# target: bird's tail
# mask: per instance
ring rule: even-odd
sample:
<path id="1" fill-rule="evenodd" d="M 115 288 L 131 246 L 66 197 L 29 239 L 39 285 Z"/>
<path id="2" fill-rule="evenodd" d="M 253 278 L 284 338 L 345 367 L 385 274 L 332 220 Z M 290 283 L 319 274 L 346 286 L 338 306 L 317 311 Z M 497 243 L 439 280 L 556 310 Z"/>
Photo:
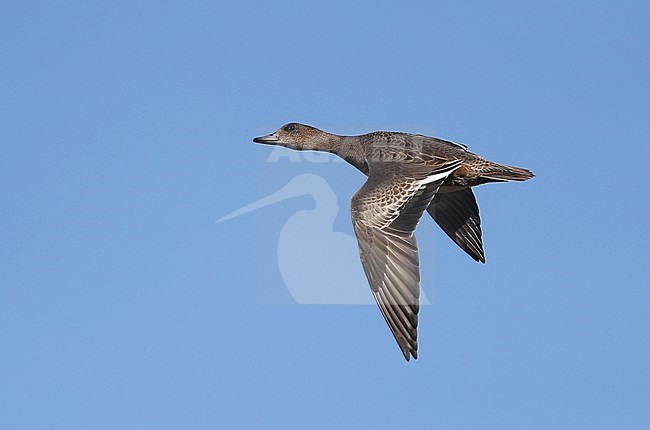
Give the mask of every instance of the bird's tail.
<path id="1" fill-rule="evenodd" d="M 486 182 L 499 181 L 524 181 L 534 177 L 533 173 L 527 169 L 494 163 L 491 163 L 481 174 L 481 178 L 486 180 Z"/>

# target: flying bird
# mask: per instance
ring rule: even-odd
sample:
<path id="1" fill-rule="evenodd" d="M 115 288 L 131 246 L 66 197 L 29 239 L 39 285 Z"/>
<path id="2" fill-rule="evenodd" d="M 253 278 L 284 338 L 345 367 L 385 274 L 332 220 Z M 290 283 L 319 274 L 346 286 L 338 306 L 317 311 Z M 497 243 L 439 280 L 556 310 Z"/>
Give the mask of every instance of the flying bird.
<path id="1" fill-rule="evenodd" d="M 281 146 L 296 150 L 309 150 L 329 152 L 337 155 L 369 177 L 352 198 L 350 206 L 353 228 L 357 239 L 361 262 L 375 300 L 406 360 L 417 359 L 417 335 L 420 289 L 419 258 L 414 230 L 425 210 L 454 242 L 476 261 L 485 263 L 478 206 L 471 188 L 481 184 L 493 182 L 524 181 L 534 176 L 530 170 L 491 162 L 469 151 L 465 145 L 428 136 L 398 132 L 379 131 L 355 136 L 342 136 L 325 132 L 309 125 L 297 123 L 288 123 L 269 135 L 252 139 L 256 143 Z"/>

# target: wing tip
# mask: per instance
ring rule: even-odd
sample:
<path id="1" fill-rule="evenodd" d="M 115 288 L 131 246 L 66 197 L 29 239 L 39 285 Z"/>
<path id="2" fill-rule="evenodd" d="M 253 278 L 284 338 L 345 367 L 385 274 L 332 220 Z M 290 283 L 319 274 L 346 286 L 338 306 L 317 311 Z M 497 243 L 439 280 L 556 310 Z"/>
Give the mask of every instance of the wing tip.
<path id="1" fill-rule="evenodd" d="M 484 264 L 486 263 L 486 261 L 482 241 L 479 232 L 476 237 L 479 242 L 478 245 L 472 243 L 472 236 L 464 234 L 450 234 L 443 229 L 452 240 L 462 250 L 471 258 L 477 262 Z"/>
<path id="2" fill-rule="evenodd" d="M 483 252 L 475 254 L 471 253 L 468 251 L 466 251 L 469 256 L 473 258 L 476 262 L 484 264 L 486 263 L 486 260 Z"/>
<path id="3" fill-rule="evenodd" d="M 412 340 L 408 340 L 403 336 L 393 333 L 396 340 L 405 360 L 409 363 L 411 358 L 417 361 L 418 355 L 418 350 L 417 333 Z"/>
<path id="4" fill-rule="evenodd" d="M 418 360 L 418 345 L 417 340 L 413 339 L 414 340 L 410 341 L 402 337 L 398 340 L 398 344 L 403 355 L 406 361 L 409 362 L 412 357 L 414 360 Z"/>
<path id="5" fill-rule="evenodd" d="M 418 354 L 417 350 L 409 349 L 406 350 L 402 349 L 402 353 L 404 357 L 407 362 L 411 362 L 410 361 L 412 357 L 414 361 L 418 359 Z"/>

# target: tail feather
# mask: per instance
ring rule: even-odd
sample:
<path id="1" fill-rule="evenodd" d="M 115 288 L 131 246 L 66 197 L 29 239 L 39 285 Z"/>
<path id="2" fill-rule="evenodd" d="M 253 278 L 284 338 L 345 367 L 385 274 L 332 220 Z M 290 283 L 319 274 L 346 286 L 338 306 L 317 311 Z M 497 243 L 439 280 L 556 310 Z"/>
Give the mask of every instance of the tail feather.
<path id="1" fill-rule="evenodd" d="M 481 174 L 481 178 L 493 181 L 524 181 L 534 177 L 533 173 L 527 169 L 517 167 L 498 164 L 494 163 L 495 164 Z"/>

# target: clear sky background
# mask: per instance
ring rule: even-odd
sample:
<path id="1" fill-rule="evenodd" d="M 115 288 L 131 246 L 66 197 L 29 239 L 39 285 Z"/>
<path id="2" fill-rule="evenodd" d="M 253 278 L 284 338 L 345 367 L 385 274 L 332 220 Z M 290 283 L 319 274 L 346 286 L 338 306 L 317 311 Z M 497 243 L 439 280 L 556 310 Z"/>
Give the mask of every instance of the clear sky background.
<path id="1" fill-rule="evenodd" d="M 0 429 L 247 428 L 633 429 L 650 423 L 650 288 L 648 211 L 650 11 L 647 2 L 268 2 L 4 2 L 0 6 Z M 527 183 L 485 185 L 476 190 L 483 220 L 487 265 L 471 261 L 427 218 L 418 227 L 423 288 L 433 305 L 421 308 L 419 360 L 406 364 L 375 306 L 296 305 L 285 292 L 275 253 L 280 230 L 291 214 L 315 205 L 306 195 L 216 225 L 219 217 L 277 190 L 300 172 L 321 175 L 336 192 L 339 208 L 335 229 L 351 235 L 348 200 L 365 179 L 343 163 L 267 162 L 272 149 L 251 143 L 251 137 L 268 133 L 289 121 L 305 122 L 339 134 L 358 134 L 380 129 L 416 132 L 460 141 L 490 160 L 531 168 L 538 176 Z"/>

